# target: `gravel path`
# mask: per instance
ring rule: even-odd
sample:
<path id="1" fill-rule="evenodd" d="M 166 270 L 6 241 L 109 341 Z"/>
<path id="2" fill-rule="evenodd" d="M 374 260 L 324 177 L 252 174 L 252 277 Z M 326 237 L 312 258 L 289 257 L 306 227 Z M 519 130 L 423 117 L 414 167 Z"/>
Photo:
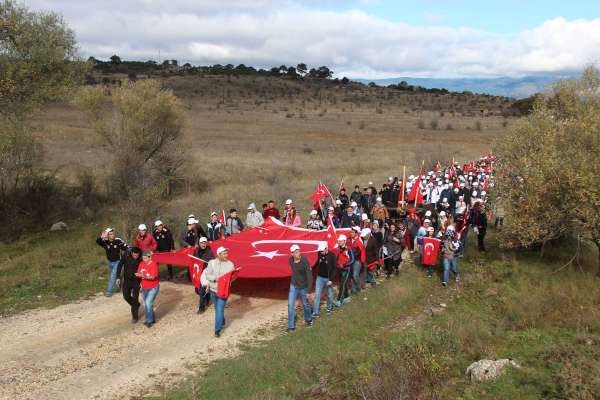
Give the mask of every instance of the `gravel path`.
<path id="1" fill-rule="evenodd" d="M 286 316 L 285 291 L 281 294 L 281 288 L 270 287 L 271 297 L 242 290 L 230 298 L 226 311 L 227 326 L 221 338 L 213 338 L 214 313 L 212 308 L 202 315 L 196 315 L 197 296 L 190 285 L 163 282 L 157 300 L 156 311 L 158 323 L 148 330 L 141 322 L 134 324 L 130 322 L 129 307 L 118 293 L 108 299 L 100 295 L 88 300 L 66 305 L 50 310 L 36 310 L 0 319 L 0 399 L 106 399 L 138 397 L 177 382 L 193 371 L 197 371 L 213 360 L 238 354 L 237 345 L 244 340 L 260 340 L 267 330 L 260 328 L 281 322 Z"/>

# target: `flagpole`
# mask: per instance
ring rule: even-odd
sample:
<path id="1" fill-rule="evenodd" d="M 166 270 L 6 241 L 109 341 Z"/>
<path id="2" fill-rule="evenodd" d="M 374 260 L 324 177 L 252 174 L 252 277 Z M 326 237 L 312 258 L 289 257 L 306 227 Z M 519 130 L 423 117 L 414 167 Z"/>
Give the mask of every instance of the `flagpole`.
<path id="1" fill-rule="evenodd" d="M 406 181 L 406 167 L 407 166 L 403 165 L 403 174 L 401 190 L 402 191 L 401 196 L 401 202 L 403 208 L 404 206 L 405 195 Z"/>
<path id="2" fill-rule="evenodd" d="M 416 188 L 415 199 L 414 208 L 416 208 L 419 195 L 418 194 L 421 189 L 418 187 Z M 421 182 L 421 177 L 423 173 L 423 171 L 425 160 L 423 160 L 422 163 L 420 170 L 419 176 L 418 181 L 419 179 L 419 187 Z"/>

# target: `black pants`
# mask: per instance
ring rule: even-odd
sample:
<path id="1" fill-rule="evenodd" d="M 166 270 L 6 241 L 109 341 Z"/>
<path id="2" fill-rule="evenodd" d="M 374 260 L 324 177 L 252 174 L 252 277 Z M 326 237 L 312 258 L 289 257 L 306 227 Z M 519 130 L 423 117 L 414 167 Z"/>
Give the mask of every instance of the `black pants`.
<path id="1" fill-rule="evenodd" d="M 479 229 L 478 235 L 477 236 L 478 250 L 481 251 L 485 251 L 484 239 L 486 234 L 486 230 L 484 229 Z"/>
<path id="2" fill-rule="evenodd" d="M 126 302 L 131 306 L 131 312 L 134 319 L 138 319 L 138 312 L 140 305 L 139 301 L 140 283 L 138 280 L 124 280 L 122 287 L 123 297 Z"/>

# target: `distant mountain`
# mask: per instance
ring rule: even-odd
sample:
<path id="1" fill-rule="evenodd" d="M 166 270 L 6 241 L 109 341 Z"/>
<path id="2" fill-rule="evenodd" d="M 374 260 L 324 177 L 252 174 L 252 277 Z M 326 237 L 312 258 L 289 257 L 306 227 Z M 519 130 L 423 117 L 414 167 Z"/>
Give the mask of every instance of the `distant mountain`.
<path id="1" fill-rule="evenodd" d="M 386 86 L 392 84 L 397 84 L 405 80 L 409 85 L 420 86 L 430 89 L 433 88 L 443 88 L 456 92 L 469 91 L 477 93 L 511 97 L 519 99 L 527 97 L 539 92 L 543 92 L 546 88 L 559 80 L 573 77 L 575 76 L 526 76 L 521 78 L 500 77 L 496 78 L 417 78 L 403 77 L 371 80 L 367 79 L 352 79 L 355 81 L 367 84 L 373 82 L 380 86 Z"/>

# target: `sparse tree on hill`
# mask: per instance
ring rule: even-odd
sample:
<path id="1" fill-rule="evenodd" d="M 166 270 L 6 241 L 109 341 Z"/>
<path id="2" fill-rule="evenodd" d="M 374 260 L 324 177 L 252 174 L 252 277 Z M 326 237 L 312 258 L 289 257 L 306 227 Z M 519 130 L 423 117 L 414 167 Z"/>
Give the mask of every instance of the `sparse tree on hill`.
<path id="1" fill-rule="evenodd" d="M 113 66 L 117 66 L 121 64 L 121 59 L 118 55 L 114 55 L 110 57 L 110 61 Z"/>
<path id="2" fill-rule="evenodd" d="M 600 252 L 600 165 L 597 158 L 600 153 L 600 74 L 596 68 L 590 66 L 579 80 L 565 81 L 556 84 L 551 95 L 537 100 L 532 112 L 507 136 L 498 143 L 496 151 L 499 157 L 496 192 L 501 195 L 507 218 L 501 234 L 502 243 L 507 246 L 530 246 L 565 237 L 574 237 L 594 243 Z"/>
<path id="3" fill-rule="evenodd" d="M 307 66 L 305 63 L 299 63 L 296 67 L 297 72 L 301 75 L 305 75 L 307 72 L 308 67 Z"/>
<path id="4" fill-rule="evenodd" d="M 181 104 L 171 90 L 162 88 L 159 82 L 152 80 L 130 82 L 112 90 L 110 96 L 102 87 L 82 87 L 73 104 L 86 113 L 103 142 L 108 146 L 114 159 L 110 164 L 112 191 L 123 198 L 137 199 L 150 193 L 156 198 L 165 191 L 170 180 L 179 176 L 185 159 L 185 153 L 178 141 L 182 133 L 184 118 Z"/>

